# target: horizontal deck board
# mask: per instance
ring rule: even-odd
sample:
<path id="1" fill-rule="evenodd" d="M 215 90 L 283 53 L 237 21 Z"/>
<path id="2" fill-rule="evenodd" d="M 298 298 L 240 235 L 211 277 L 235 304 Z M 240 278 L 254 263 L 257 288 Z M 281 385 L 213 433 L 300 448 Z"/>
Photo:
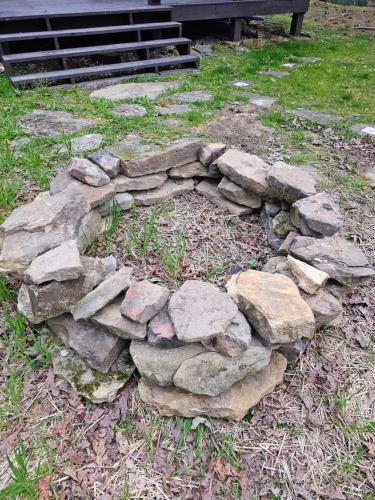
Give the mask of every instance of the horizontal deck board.
<path id="1" fill-rule="evenodd" d="M 19 85 L 37 82 L 40 81 L 54 81 L 72 78 L 88 77 L 88 76 L 119 73 L 129 71 L 136 71 L 145 68 L 150 68 L 158 66 L 167 66 L 179 64 L 195 63 L 199 61 L 199 57 L 194 55 L 188 55 L 184 56 L 180 56 L 168 57 L 123 63 L 96 66 L 40 73 L 36 73 L 16 76 L 11 76 L 11 80 L 15 85 Z"/>
<path id="2" fill-rule="evenodd" d="M 3 60 L 4 62 L 13 63 L 18 63 L 22 62 L 47 60 L 51 59 L 73 57 L 97 54 L 105 54 L 122 52 L 164 47 L 172 45 L 174 46 L 187 45 L 191 45 L 191 39 L 181 37 L 179 38 L 174 38 L 137 42 L 124 43 L 93 46 L 43 51 L 4 55 Z"/>

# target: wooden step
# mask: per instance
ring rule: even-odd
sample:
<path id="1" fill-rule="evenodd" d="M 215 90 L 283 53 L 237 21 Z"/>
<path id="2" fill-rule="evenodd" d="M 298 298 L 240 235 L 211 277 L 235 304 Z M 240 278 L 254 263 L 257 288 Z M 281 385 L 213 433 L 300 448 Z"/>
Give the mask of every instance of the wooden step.
<path id="1" fill-rule="evenodd" d="M 191 55 L 178 56 L 167 57 L 122 63 L 72 69 L 29 74 L 24 75 L 10 76 L 11 80 L 14 85 L 23 85 L 43 81 L 56 81 L 74 78 L 83 78 L 95 75 L 103 75 L 119 73 L 131 71 L 137 71 L 142 69 L 156 67 L 154 68 L 176 65 L 181 65 L 199 63 L 199 56 Z"/>
<path id="2" fill-rule="evenodd" d="M 128 32 L 152 30 L 177 29 L 179 30 L 179 34 L 181 35 L 181 23 L 170 21 L 165 22 L 134 24 L 101 27 L 81 28 L 77 29 L 55 30 L 30 32 L 12 33 L 0 35 L 0 43 L 15 41 L 54 38 L 61 38 L 82 36 L 121 33 Z"/>
<path id="3" fill-rule="evenodd" d="M 130 51 L 135 51 L 143 49 L 157 48 L 169 46 L 191 45 L 191 39 L 180 37 L 178 38 L 172 38 L 139 42 L 122 43 L 74 48 L 22 53 L 5 55 L 1 57 L 5 63 L 17 63 L 33 61 L 37 61 L 60 58 L 64 58 L 80 56 L 89 56 L 95 54 L 103 54 L 116 53 Z"/>

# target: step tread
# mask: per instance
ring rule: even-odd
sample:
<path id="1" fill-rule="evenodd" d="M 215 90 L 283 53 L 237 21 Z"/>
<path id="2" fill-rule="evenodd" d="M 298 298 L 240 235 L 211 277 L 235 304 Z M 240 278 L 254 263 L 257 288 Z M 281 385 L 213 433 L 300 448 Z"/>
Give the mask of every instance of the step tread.
<path id="1" fill-rule="evenodd" d="M 176 38 L 171 38 L 137 42 L 132 42 L 83 47 L 79 47 L 66 49 L 59 49 L 44 51 L 28 52 L 15 54 L 11 54 L 2 56 L 4 62 L 12 63 L 39 60 L 53 59 L 59 57 L 70 57 L 94 54 L 103 54 L 120 51 L 128 51 L 161 47 L 171 45 L 191 44 L 191 40 L 183 37 L 178 37 Z"/>
<path id="2" fill-rule="evenodd" d="M 179 56 L 167 57 L 122 63 L 72 69 L 29 74 L 13 76 L 10 77 L 12 82 L 16 85 L 19 84 L 31 83 L 36 81 L 47 80 L 59 80 L 71 78 L 77 78 L 99 74 L 116 73 L 129 70 L 129 71 L 157 66 L 166 66 L 176 64 L 199 62 L 199 57 L 194 55 L 186 55 L 184 56 Z"/>
<path id="3" fill-rule="evenodd" d="M 9 33 L 0 35 L 0 43 L 4 42 L 33 39 L 50 38 L 60 38 L 64 37 L 115 33 L 159 29 L 180 28 L 181 23 L 173 21 L 164 21 L 166 22 L 132 24 L 98 27 L 80 28 L 61 30 L 40 31 L 32 32 Z"/>

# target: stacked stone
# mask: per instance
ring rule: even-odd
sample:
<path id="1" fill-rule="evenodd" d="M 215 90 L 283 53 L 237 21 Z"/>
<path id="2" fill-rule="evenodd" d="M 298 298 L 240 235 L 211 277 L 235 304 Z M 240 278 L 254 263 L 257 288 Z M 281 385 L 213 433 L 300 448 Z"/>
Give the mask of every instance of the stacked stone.
<path id="1" fill-rule="evenodd" d="M 190 416 L 201 414 L 239 419 L 282 380 L 287 358 L 292 359 L 301 353 L 316 329 L 334 321 L 342 311 L 340 296 L 343 287 L 361 282 L 374 276 L 374 270 L 361 250 L 338 236 L 344 222 L 336 198 L 328 193 L 316 193 L 314 180 L 308 173 L 281 162 L 269 165 L 256 156 L 227 148 L 224 144 L 204 144 L 199 140 L 185 139 L 164 147 L 144 145 L 135 137 L 128 136 L 126 141 L 108 150 L 95 153 L 88 158 L 72 158 L 66 170 L 58 173 L 52 182 L 50 192 L 40 194 L 34 201 L 18 208 L 0 226 L 0 271 L 18 277 L 22 282 L 18 299 L 18 308 L 32 324 L 47 323 L 66 345 L 54 352 L 54 371 L 68 381 L 81 394 L 95 402 L 112 401 L 136 368 L 142 376 L 139 386 L 141 399 L 158 407 L 161 414 Z M 188 281 L 172 295 L 167 289 L 148 281 L 134 282 L 131 268 L 125 267 L 118 269 L 114 257 L 101 259 L 84 256 L 86 249 L 103 232 L 103 218 L 109 213 L 114 202 L 124 211 L 133 205 L 150 206 L 195 189 L 215 204 L 238 216 L 259 210 L 270 245 L 279 255 L 270 259 L 262 271 L 246 271 L 233 276 L 227 285 L 227 294 L 208 282 Z"/>

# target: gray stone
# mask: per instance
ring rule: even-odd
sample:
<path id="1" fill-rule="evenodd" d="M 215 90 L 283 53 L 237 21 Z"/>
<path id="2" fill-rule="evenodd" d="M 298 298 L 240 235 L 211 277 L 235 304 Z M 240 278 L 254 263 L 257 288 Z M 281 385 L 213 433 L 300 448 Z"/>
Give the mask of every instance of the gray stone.
<path id="1" fill-rule="evenodd" d="M 105 185 L 109 183 L 110 179 L 108 175 L 100 168 L 96 165 L 90 161 L 84 158 L 72 157 L 68 165 L 68 170 L 69 174 L 86 184 L 97 187 Z"/>
<path id="2" fill-rule="evenodd" d="M 312 176 L 302 169 L 287 164 L 281 161 L 277 161 L 269 170 L 267 180 L 269 185 L 273 191 L 273 195 L 278 199 L 286 200 L 288 203 L 292 203 L 302 198 L 316 194 L 315 181 Z"/>
<path id="3" fill-rule="evenodd" d="M 192 111 L 192 109 L 190 105 L 186 104 L 170 104 L 172 105 L 162 106 L 158 106 L 156 109 L 158 115 L 180 114 L 185 114 Z"/>
<path id="4" fill-rule="evenodd" d="M 115 195 L 115 197 L 111 200 L 106 202 L 98 208 L 99 213 L 103 216 L 110 214 L 111 207 L 114 207 L 114 210 L 124 211 L 128 210 L 133 206 L 134 202 L 134 198 L 130 193 L 122 192 L 124 193 L 119 193 Z"/>
<path id="5" fill-rule="evenodd" d="M 303 298 L 309 305 L 314 315 L 317 329 L 328 326 L 336 320 L 343 312 L 341 301 L 335 297 L 325 289 L 320 289 L 316 294 L 312 295 L 302 291 L 301 294 Z"/>
<path id="6" fill-rule="evenodd" d="M 298 108 L 292 111 L 294 115 L 307 120 L 312 121 L 324 126 L 332 122 L 342 120 L 342 117 L 335 115 L 327 113 L 319 112 L 302 108 Z"/>
<path id="7" fill-rule="evenodd" d="M 264 208 L 265 212 L 269 217 L 273 218 L 282 210 L 282 206 L 280 202 L 274 201 L 266 201 L 264 204 Z"/>
<path id="8" fill-rule="evenodd" d="M 271 354 L 271 350 L 266 348 L 260 343 L 253 343 L 247 350 L 243 352 L 236 358 L 231 358 L 220 354 L 216 352 L 208 352 L 199 354 L 184 361 L 179 367 L 174 375 L 173 380 L 175 386 L 194 394 L 202 394 L 210 396 L 217 396 L 227 390 L 236 382 L 265 368 L 269 363 Z"/>
<path id="9" fill-rule="evenodd" d="M 71 154 L 78 154 L 97 149 L 102 145 L 103 140 L 103 136 L 100 134 L 89 134 L 84 136 L 74 138 L 70 140 L 70 147 L 69 151 L 65 145 L 60 148 L 59 152 L 64 154 L 69 152 Z"/>
<path id="10" fill-rule="evenodd" d="M 247 80 L 236 80 L 228 82 L 230 83 L 228 84 L 233 87 L 242 89 L 247 88 L 251 88 L 255 86 L 256 85 L 252 82 Z"/>
<path id="11" fill-rule="evenodd" d="M 278 99 L 268 96 L 264 96 L 252 93 L 244 92 L 238 92 L 238 95 L 243 97 L 247 97 L 253 105 L 263 108 L 267 109 L 272 107 L 277 100 Z"/>
<path id="12" fill-rule="evenodd" d="M 281 274 L 270 274 L 266 272 L 249 270 L 233 276 L 226 285 L 229 294 L 237 304 L 239 308 L 245 315 L 250 323 L 261 337 L 271 344 L 287 343 L 304 338 L 311 338 L 315 330 L 315 322 L 313 314 L 309 306 L 301 297 L 298 289 L 292 280 Z"/>
<path id="13" fill-rule="evenodd" d="M 177 94 L 175 94 L 172 96 L 174 100 L 181 102 L 207 102 L 212 100 L 213 98 L 211 92 L 203 91 L 192 91 L 188 92 L 185 92 Z"/>
<path id="14" fill-rule="evenodd" d="M 296 227 L 291 223 L 290 216 L 289 212 L 282 210 L 272 219 L 272 228 L 277 237 L 284 240 L 291 231 L 296 231 Z"/>
<path id="15" fill-rule="evenodd" d="M 89 160 L 95 164 L 103 170 L 111 179 L 115 177 L 119 174 L 120 170 L 120 159 L 103 150 L 92 154 L 89 156 Z"/>
<path id="16" fill-rule="evenodd" d="M 83 267 L 81 262 L 76 240 L 70 240 L 63 243 L 57 247 L 35 258 L 25 272 L 25 277 L 33 283 L 38 284 L 53 280 L 58 281 L 63 281 L 77 278 L 83 273 Z"/>
<path id="17" fill-rule="evenodd" d="M 123 267 L 108 277 L 97 287 L 82 298 L 71 310 L 72 313 L 75 320 L 88 319 L 118 296 L 122 292 L 128 289 L 130 285 L 133 269 L 129 267 Z"/>
<path id="18" fill-rule="evenodd" d="M 64 133 L 71 133 L 83 129 L 83 128 L 97 125 L 97 121 L 81 118 L 77 118 L 71 113 L 60 111 L 34 110 L 19 119 L 19 125 L 26 130 L 32 135 L 37 136 L 58 136 Z"/>
<path id="19" fill-rule="evenodd" d="M 162 151 L 162 148 L 160 144 L 148 143 L 144 143 L 141 139 L 139 135 L 133 134 L 128 134 L 125 138 L 125 140 L 119 142 L 107 148 L 107 151 L 117 157 L 121 160 L 125 162 L 132 159 L 142 157 L 148 154 L 152 154 L 157 153 Z"/>
<path id="20" fill-rule="evenodd" d="M 143 378 L 139 382 L 138 389 L 142 401 L 156 407 L 162 415 L 170 416 L 177 415 L 185 417 L 192 417 L 206 415 L 211 417 L 224 418 L 240 421 L 248 413 L 249 409 L 258 404 L 260 400 L 272 391 L 276 385 L 282 383 L 283 375 L 287 365 L 287 360 L 279 353 L 273 351 L 269 364 L 262 370 L 235 383 L 226 391 L 215 397 L 208 397 L 204 395 L 191 394 L 174 387 L 162 387 Z"/>
<path id="21" fill-rule="evenodd" d="M 364 176 L 367 180 L 370 186 L 370 187 L 375 188 L 375 166 L 373 167 L 370 166 L 363 174 Z"/>
<path id="22" fill-rule="evenodd" d="M 121 310 L 122 297 L 119 297 L 109 304 L 105 306 L 93 316 L 89 319 L 105 328 L 112 333 L 124 339 L 145 339 L 147 328 L 145 324 L 141 324 L 130 320 L 121 315 Z"/>
<path id="23" fill-rule="evenodd" d="M 191 163 L 178 167 L 175 167 L 168 171 L 168 175 L 172 178 L 180 179 L 184 179 L 196 177 L 206 177 L 208 174 L 208 169 L 204 166 L 198 161 Z"/>
<path id="24" fill-rule="evenodd" d="M 170 200 L 177 196 L 185 194 L 194 190 L 194 183 L 192 179 L 175 180 L 169 179 L 159 188 L 150 190 L 133 192 L 134 200 L 136 206 L 150 206 L 162 203 Z"/>
<path id="25" fill-rule="evenodd" d="M 9 142 L 9 146 L 13 149 L 19 150 L 22 149 L 23 146 L 27 144 L 32 140 L 30 139 L 32 138 L 23 136 L 15 139 Z"/>
<path id="26" fill-rule="evenodd" d="M 267 237 L 267 241 L 269 245 L 273 250 L 278 251 L 281 247 L 283 245 L 283 241 L 280 237 L 275 234 L 273 227 L 273 220 L 266 212 L 265 208 L 263 206 L 261 213 L 261 221 L 264 227 L 265 232 Z"/>
<path id="27" fill-rule="evenodd" d="M 198 53 L 204 55 L 212 55 L 213 49 L 213 45 L 211 44 L 195 43 L 193 47 L 192 46 L 192 50 L 197 52 Z"/>
<path id="28" fill-rule="evenodd" d="M 200 194 L 204 196 L 210 201 L 217 206 L 233 214 L 238 216 L 248 214 L 252 212 L 252 209 L 248 207 L 239 205 L 229 200 L 219 191 L 218 187 L 218 183 L 215 181 L 208 181 L 206 180 L 199 183 L 196 187 L 196 191 Z"/>
<path id="29" fill-rule="evenodd" d="M 210 340 L 202 341 L 202 343 L 208 350 L 215 351 L 225 356 L 234 357 L 239 356 L 242 352 L 247 350 L 250 346 L 252 338 L 251 332 L 251 328 L 244 315 L 239 311 L 236 316 L 229 325 L 224 333 Z"/>
<path id="30" fill-rule="evenodd" d="M 262 198 L 257 194 L 253 192 L 243 188 L 226 177 L 223 177 L 218 186 L 218 191 L 230 200 L 241 205 L 254 209 L 259 209 L 262 204 Z"/>
<path id="31" fill-rule="evenodd" d="M 86 360 L 89 366 L 104 373 L 108 371 L 123 349 L 125 345 L 124 340 L 110 333 L 103 328 L 88 321 L 75 321 L 70 314 L 64 314 L 55 318 L 48 320 L 48 327 L 63 341 L 65 345 L 73 349 Z"/>
<path id="32" fill-rule="evenodd" d="M 142 97 L 150 99 L 156 99 L 166 90 L 178 87 L 179 83 L 177 82 L 159 82 L 134 83 L 128 83 L 113 85 L 96 90 L 90 94 L 90 97 L 95 98 L 103 98 L 111 100 L 134 99 Z"/>
<path id="33" fill-rule="evenodd" d="M 71 176 L 68 171 L 64 170 L 59 172 L 52 180 L 50 186 L 50 194 L 52 195 L 66 190 L 75 191 L 85 198 L 89 204 L 91 208 L 95 208 L 113 198 L 115 194 L 115 187 L 112 183 L 99 187 L 90 186 L 79 181 Z"/>
<path id="34" fill-rule="evenodd" d="M 117 263 L 116 258 L 112 255 L 109 256 L 102 259 L 102 260 L 105 266 L 106 275 L 110 275 L 114 273 L 116 271 L 117 267 Z"/>
<path id="35" fill-rule="evenodd" d="M 106 274 L 105 262 L 101 259 L 81 256 L 81 260 L 83 267 L 83 274 L 77 279 L 69 280 L 61 282 L 51 281 L 40 286 L 23 284 L 19 290 L 17 308 L 32 324 L 38 324 L 46 320 L 70 311 L 79 301 L 105 278 Z"/>
<path id="36" fill-rule="evenodd" d="M 211 143 L 203 146 L 198 152 L 198 156 L 200 161 L 205 167 L 209 167 L 212 163 L 225 153 L 227 148 L 226 144 L 218 143 Z"/>
<path id="37" fill-rule="evenodd" d="M 352 131 L 360 134 L 361 135 L 367 135 L 371 137 L 375 137 L 375 124 L 356 124 L 351 127 Z"/>
<path id="38" fill-rule="evenodd" d="M 134 321 L 141 323 L 146 323 L 157 314 L 158 314 L 165 305 L 168 300 L 169 294 L 169 289 L 145 280 L 131 285 L 126 293 L 126 294 L 121 306 L 121 314 Z"/>
<path id="39" fill-rule="evenodd" d="M 81 253 L 84 253 L 90 245 L 96 241 L 99 235 L 103 233 L 104 229 L 104 222 L 98 210 L 91 210 L 82 220 L 78 233 L 77 238 L 76 238 L 78 247 Z"/>
<path id="40" fill-rule="evenodd" d="M 148 341 L 151 345 L 156 346 L 162 348 L 170 348 L 179 347 L 183 345 L 183 343 L 177 339 L 172 321 L 171 320 L 168 311 L 168 306 L 166 305 L 157 315 L 152 318 L 148 325 L 147 335 Z"/>
<path id="41" fill-rule="evenodd" d="M 123 173 L 130 177 L 137 177 L 149 174 L 153 174 L 159 172 L 164 172 L 174 167 L 178 167 L 198 160 L 198 152 L 202 145 L 202 142 L 198 140 L 182 139 L 171 144 L 163 150 L 152 151 L 138 157 L 129 157 L 126 153 L 122 154 L 119 150 L 113 149 L 114 154 L 118 155 L 121 160 L 121 168 Z"/>
<path id="42" fill-rule="evenodd" d="M 213 338 L 225 333 L 229 325 L 237 315 L 238 309 L 228 295 L 222 292 L 215 286 L 210 283 L 192 280 L 187 280 L 171 297 L 169 304 L 168 310 L 176 332 L 177 338 L 185 342 L 194 342 L 206 340 Z"/>
<path id="43" fill-rule="evenodd" d="M 243 187 L 260 195 L 265 195 L 269 190 L 267 179 L 268 170 L 270 166 L 258 157 L 238 150 L 230 149 L 223 154 L 218 160 L 218 167 L 220 171 L 234 182 Z"/>
<path id="44" fill-rule="evenodd" d="M 291 279 L 297 284 L 297 280 L 293 274 L 288 264 L 287 258 L 283 256 L 276 256 L 270 258 L 263 267 L 261 271 L 266 272 L 273 274 L 277 273 L 285 275 Z"/>
<path id="45" fill-rule="evenodd" d="M 126 103 L 118 106 L 111 110 L 114 114 L 121 116 L 130 117 L 141 117 L 146 115 L 147 111 L 145 107 L 141 105 L 137 104 L 132 104 Z"/>
<path id="46" fill-rule="evenodd" d="M 0 257 L 0 272 L 9 273 L 22 273 L 30 264 L 34 258 L 58 246 L 65 241 L 73 239 L 79 240 L 79 233 L 82 222 L 90 207 L 81 195 L 62 193 L 54 196 L 45 196 L 41 199 L 35 200 L 18 208 L 8 217 L 0 228 L 0 242 L 2 239 L 2 247 Z"/>
<path id="47" fill-rule="evenodd" d="M 294 225 L 299 228 L 302 233 L 307 236 L 313 236 L 317 237 L 328 236 L 332 236 L 338 232 L 343 227 L 344 219 L 340 210 L 337 196 L 325 192 L 296 201 L 291 208 L 291 220 Z"/>
<path id="48" fill-rule="evenodd" d="M 257 71 L 258 74 L 261 74 L 271 76 L 275 78 L 282 78 L 290 75 L 288 74 L 290 73 L 269 69 L 267 70 L 265 70 Z"/>
<path id="49" fill-rule="evenodd" d="M 208 175 L 207 176 L 213 179 L 221 179 L 222 177 L 222 175 L 219 169 L 218 170 L 217 160 L 216 160 L 210 164 L 207 171 Z"/>
<path id="50" fill-rule="evenodd" d="M 77 393 L 95 403 L 113 402 L 116 397 L 119 390 L 127 383 L 135 369 L 134 365 L 126 350 L 121 353 L 118 359 L 106 374 L 91 369 L 88 365 L 74 350 L 66 348 L 61 348 L 54 351 L 52 355 L 53 369 L 54 374 L 61 377 L 69 383 Z"/>
<path id="51" fill-rule="evenodd" d="M 291 68 L 297 68 L 301 66 L 300 64 L 296 63 L 286 62 L 288 63 L 284 63 L 280 66 L 284 67 Z"/>
<path id="52" fill-rule="evenodd" d="M 173 376 L 182 363 L 190 358 L 194 357 L 201 353 L 206 352 L 206 349 L 200 343 L 187 344 L 180 347 L 172 348 L 160 348 L 143 341 L 133 340 L 130 346 L 130 354 L 140 374 L 150 380 L 161 386 L 173 385 Z"/>
<path id="53" fill-rule="evenodd" d="M 167 174 L 164 172 L 159 172 L 159 173 L 147 175 L 139 177 L 128 177 L 121 174 L 116 177 L 113 182 L 116 192 L 136 191 L 140 191 L 158 188 L 162 186 L 168 178 Z"/>
<path id="54" fill-rule="evenodd" d="M 308 263 L 314 267 L 326 272 L 330 277 L 343 284 L 348 285 L 359 283 L 375 276 L 375 270 L 370 264 L 367 258 L 360 248 L 343 239 L 336 237 L 328 237 L 320 239 L 304 236 L 297 236 L 292 241 L 289 247 L 289 252 L 292 256 Z"/>
<path id="55" fill-rule="evenodd" d="M 306 350 L 309 341 L 303 340 L 299 340 L 294 342 L 283 344 L 277 348 L 277 352 L 281 354 L 290 362 L 296 362 Z"/>
<path id="56" fill-rule="evenodd" d="M 305 63 L 316 63 L 321 62 L 321 58 L 317 57 L 312 57 L 296 56 L 292 56 L 294 60 L 295 59 Z"/>

